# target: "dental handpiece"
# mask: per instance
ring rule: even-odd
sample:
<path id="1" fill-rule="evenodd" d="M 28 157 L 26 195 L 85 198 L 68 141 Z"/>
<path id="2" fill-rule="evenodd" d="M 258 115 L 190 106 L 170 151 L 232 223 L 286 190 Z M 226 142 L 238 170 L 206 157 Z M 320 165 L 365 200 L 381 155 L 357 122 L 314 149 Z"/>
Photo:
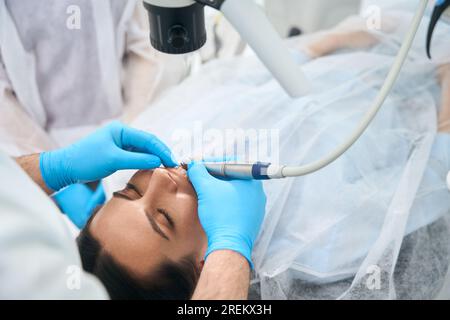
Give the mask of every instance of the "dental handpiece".
<path id="1" fill-rule="evenodd" d="M 244 163 L 222 162 L 206 162 L 204 164 L 208 172 L 212 175 L 216 177 L 221 178 L 243 180 L 264 180 L 286 178 L 282 173 L 284 166 L 276 166 L 269 163 L 256 162 L 254 163 Z M 186 164 L 182 163 L 181 166 L 187 168 Z"/>
<path id="2" fill-rule="evenodd" d="M 205 163 L 205 166 L 209 173 L 215 177 L 231 179 L 248 180 L 267 180 L 272 178 L 268 174 L 268 170 L 271 164 L 267 163 L 263 163 L 259 162 L 255 163 L 230 163 L 222 162 L 220 163 Z"/>

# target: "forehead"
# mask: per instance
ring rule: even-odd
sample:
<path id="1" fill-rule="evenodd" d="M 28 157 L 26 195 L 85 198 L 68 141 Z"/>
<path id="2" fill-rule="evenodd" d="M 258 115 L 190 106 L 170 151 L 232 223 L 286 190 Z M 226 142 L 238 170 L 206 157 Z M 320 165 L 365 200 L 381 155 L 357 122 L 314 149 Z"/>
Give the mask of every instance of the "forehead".
<path id="1" fill-rule="evenodd" d="M 160 250 L 162 238 L 160 237 L 151 229 L 144 212 L 140 209 L 138 205 L 130 201 L 113 198 L 100 210 L 93 219 L 89 227 L 91 233 L 100 243 L 103 248 L 107 252 L 119 263 L 134 273 L 140 275 L 144 275 L 153 267 L 162 261 L 163 257 Z"/>

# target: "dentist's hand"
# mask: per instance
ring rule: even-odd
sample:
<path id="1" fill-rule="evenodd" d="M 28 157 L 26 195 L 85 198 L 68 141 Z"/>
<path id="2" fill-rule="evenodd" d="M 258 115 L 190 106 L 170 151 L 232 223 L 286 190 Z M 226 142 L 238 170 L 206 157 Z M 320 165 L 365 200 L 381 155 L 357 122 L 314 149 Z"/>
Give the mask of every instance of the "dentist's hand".
<path id="1" fill-rule="evenodd" d="M 245 257 L 252 266 L 251 257 L 254 242 L 259 233 L 265 212 L 266 198 L 260 181 L 246 181 L 238 180 L 226 181 L 217 179 L 210 175 L 203 164 L 195 162 L 189 165 L 188 174 L 189 178 L 197 193 L 198 199 L 198 210 L 200 221 L 208 237 L 208 248 L 206 256 L 214 251 L 221 250 L 231 250 L 239 253 Z"/>
<path id="2" fill-rule="evenodd" d="M 48 188 L 57 191 L 69 185 L 77 183 L 83 183 L 100 180 L 120 170 L 131 169 L 153 169 L 158 167 L 162 164 L 167 167 L 177 166 L 168 147 L 156 137 L 148 133 L 127 127 L 118 121 L 113 123 L 101 129 L 84 139 L 64 149 L 40 154 L 40 170 L 44 181 Z"/>
<path id="3" fill-rule="evenodd" d="M 85 184 L 74 184 L 55 194 L 53 198 L 62 212 L 77 226 L 80 230 L 84 228 L 91 216 L 97 208 L 105 203 L 106 197 L 102 184 L 100 183 L 95 191 Z"/>

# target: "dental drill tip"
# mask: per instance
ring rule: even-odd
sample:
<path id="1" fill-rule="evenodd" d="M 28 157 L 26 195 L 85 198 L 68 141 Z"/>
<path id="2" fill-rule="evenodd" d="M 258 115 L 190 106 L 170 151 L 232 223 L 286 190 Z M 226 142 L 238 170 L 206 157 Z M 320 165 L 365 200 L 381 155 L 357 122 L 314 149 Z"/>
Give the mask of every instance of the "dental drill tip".
<path id="1" fill-rule="evenodd" d="M 188 169 L 188 164 L 187 164 L 183 162 L 181 162 L 180 165 L 180 167 L 187 171 Z"/>

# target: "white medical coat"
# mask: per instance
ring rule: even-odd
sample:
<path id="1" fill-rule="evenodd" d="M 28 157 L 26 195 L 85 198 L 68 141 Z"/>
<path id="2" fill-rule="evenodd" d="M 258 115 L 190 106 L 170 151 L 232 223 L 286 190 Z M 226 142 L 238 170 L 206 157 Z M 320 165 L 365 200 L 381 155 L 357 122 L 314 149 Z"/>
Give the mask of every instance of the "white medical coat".
<path id="1" fill-rule="evenodd" d="M 62 215 L 50 199 L 20 168 L 12 159 L 0 153 L 0 299 L 108 299 L 107 292 L 96 278 L 82 271 L 81 261 L 75 240 L 63 220 Z"/>
<path id="2" fill-rule="evenodd" d="M 120 118 L 127 120 L 137 114 L 167 88 L 179 83 L 187 75 L 188 64 L 185 57 L 164 55 L 150 48 L 148 20 L 140 0 L 98 0 L 94 1 L 76 0 L 47 1 L 24 0 L 0 0 L 0 149 L 11 155 L 19 155 L 61 147 L 74 142 L 110 120 Z M 79 29 L 71 22 L 76 13 L 72 8 L 79 8 Z"/>

